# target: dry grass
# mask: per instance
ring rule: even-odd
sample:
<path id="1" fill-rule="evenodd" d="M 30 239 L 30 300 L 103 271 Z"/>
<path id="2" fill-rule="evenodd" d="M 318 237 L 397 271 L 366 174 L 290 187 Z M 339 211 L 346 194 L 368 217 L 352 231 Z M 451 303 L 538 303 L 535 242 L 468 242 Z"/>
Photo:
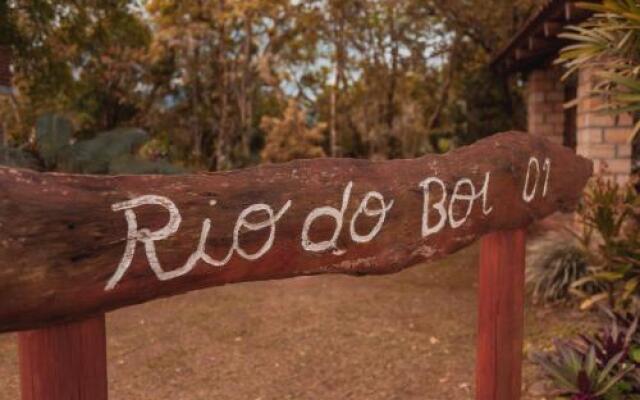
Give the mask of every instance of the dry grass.
<path id="1" fill-rule="evenodd" d="M 218 400 L 349 399 L 383 400 L 400 399 L 464 400 L 472 398 L 474 365 L 476 266 L 477 248 L 472 248 L 440 262 L 408 270 L 392 276 L 357 278 L 341 276 L 325 276 L 220 287 L 126 309 L 110 314 L 108 318 L 108 350 L 111 399 L 214 399 Z M 0 341 L 0 400 L 19 399 L 14 335 L 3 335 Z M 543 342 L 552 330 L 548 325 L 566 326 L 566 316 L 556 310 L 540 319 L 536 312 L 528 313 L 529 342 Z M 537 379 L 534 369 L 527 368 L 528 379 Z"/>

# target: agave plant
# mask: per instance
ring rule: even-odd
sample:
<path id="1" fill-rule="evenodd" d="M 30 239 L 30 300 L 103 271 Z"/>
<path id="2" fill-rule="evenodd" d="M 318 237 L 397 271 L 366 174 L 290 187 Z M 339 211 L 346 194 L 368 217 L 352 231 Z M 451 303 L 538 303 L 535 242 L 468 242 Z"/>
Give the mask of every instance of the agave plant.
<path id="1" fill-rule="evenodd" d="M 638 316 L 632 320 L 619 314 L 612 314 L 612 323 L 600 332 L 590 336 L 582 334 L 579 339 L 571 343 L 575 349 L 584 353 L 590 348 L 595 348 L 596 358 L 599 365 L 606 365 L 619 354 L 623 354 L 623 359 L 628 359 L 631 363 L 636 363 L 637 350 L 640 349 L 640 342 L 637 342 L 638 326 Z"/>
<path id="2" fill-rule="evenodd" d="M 588 253 L 582 244 L 576 237 L 557 231 L 552 231 L 531 242 L 527 249 L 527 262 L 526 281 L 531 290 L 534 302 L 556 302 L 570 300 L 572 296 L 572 287 L 578 282 L 592 275 Z M 593 294 L 601 293 L 604 288 L 599 282 L 593 281 L 580 286 L 585 293 Z"/>
<path id="3" fill-rule="evenodd" d="M 608 101 L 602 106 L 601 111 L 609 114 L 634 113 L 640 112 L 640 4 L 635 0 L 604 0 L 600 2 L 578 2 L 577 6 L 596 12 L 593 16 L 580 25 L 568 27 L 560 36 L 573 42 L 561 50 L 557 63 L 564 64 L 567 69 L 566 77 L 581 68 L 592 67 L 600 79 L 594 90 L 594 94 L 603 95 Z M 640 122 L 638 122 L 630 139 L 631 141 L 640 129 Z"/>
<path id="4" fill-rule="evenodd" d="M 553 394 L 566 399 L 577 400 L 600 400 L 614 391 L 624 390 L 622 381 L 629 372 L 633 370 L 633 366 L 626 366 L 620 367 L 619 363 L 625 355 L 621 353 L 616 355 L 603 366 L 599 366 L 597 361 L 596 350 L 593 346 L 589 346 L 586 353 L 582 353 L 566 342 L 556 341 L 554 353 L 533 353 L 533 361 L 540 365 L 553 381 L 557 389 Z"/>
<path id="5" fill-rule="evenodd" d="M 612 323 L 594 335 L 580 335 L 573 340 L 555 341 L 555 350 L 549 353 L 533 353 L 533 360 L 541 366 L 556 386 L 556 394 L 566 399 L 577 400 L 627 400 L 640 398 L 640 344 L 639 317 L 628 314 L 622 314 L 603 309 L 609 316 Z"/>

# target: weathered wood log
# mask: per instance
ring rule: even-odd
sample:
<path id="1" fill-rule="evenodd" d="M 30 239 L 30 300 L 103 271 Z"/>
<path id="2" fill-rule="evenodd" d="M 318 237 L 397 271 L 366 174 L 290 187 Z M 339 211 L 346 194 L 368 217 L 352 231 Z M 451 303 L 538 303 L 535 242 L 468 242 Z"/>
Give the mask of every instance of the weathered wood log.
<path id="1" fill-rule="evenodd" d="M 575 155 L 571 150 L 521 132 L 498 134 L 443 156 L 429 155 L 419 159 L 378 162 L 344 159 L 322 159 L 264 166 L 231 172 L 180 176 L 85 176 L 34 172 L 0 167 L 0 331 L 22 330 L 70 320 L 200 288 L 233 283 L 325 273 L 369 274 L 391 273 L 425 260 L 432 260 L 454 252 L 488 232 L 519 228 L 556 211 L 570 211 L 575 207 L 592 169 L 591 162 Z"/>

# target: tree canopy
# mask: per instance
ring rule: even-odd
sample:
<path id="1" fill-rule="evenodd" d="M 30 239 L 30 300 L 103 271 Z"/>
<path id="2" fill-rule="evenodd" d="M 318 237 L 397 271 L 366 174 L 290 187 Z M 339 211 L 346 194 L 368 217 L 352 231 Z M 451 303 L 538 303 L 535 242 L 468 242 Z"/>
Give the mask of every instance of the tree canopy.
<path id="1" fill-rule="evenodd" d="M 65 115 L 74 126 L 72 140 L 95 138 L 98 132 L 135 127 L 148 131 L 150 137 L 138 150 L 148 160 L 166 160 L 191 168 L 221 170 L 268 161 L 283 161 L 293 157 L 338 156 L 381 158 L 410 157 L 472 141 L 495 132 L 522 126 L 523 113 L 516 84 L 493 74 L 487 67 L 491 54 L 504 44 L 533 10 L 534 0 L 494 0 L 490 7 L 478 0 L 307 0 L 114 0 L 110 1 L 10 0 L 3 2 L 2 41 L 10 45 L 14 51 L 16 95 L 0 100 L 5 144 L 32 150 L 38 158 L 35 133 L 36 119 L 47 112 Z M 283 154 L 272 154 L 279 147 Z"/>

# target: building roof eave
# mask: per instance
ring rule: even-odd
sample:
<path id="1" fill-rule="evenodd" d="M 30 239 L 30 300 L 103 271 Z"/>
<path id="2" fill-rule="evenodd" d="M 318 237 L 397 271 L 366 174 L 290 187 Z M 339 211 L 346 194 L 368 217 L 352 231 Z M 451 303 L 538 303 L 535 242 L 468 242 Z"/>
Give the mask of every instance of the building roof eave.
<path id="1" fill-rule="evenodd" d="M 507 73 L 526 71 L 546 63 L 554 58 L 562 47 L 566 45 L 566 41 L 558 36 L 567 25 L 580 23 L 590 16 L 593 12 L 576 7 L 576 0 L 545 0 L 538 10 L 524 25 L 505 47 L 495 54 L 490 63 L 491 67 Z"/>

